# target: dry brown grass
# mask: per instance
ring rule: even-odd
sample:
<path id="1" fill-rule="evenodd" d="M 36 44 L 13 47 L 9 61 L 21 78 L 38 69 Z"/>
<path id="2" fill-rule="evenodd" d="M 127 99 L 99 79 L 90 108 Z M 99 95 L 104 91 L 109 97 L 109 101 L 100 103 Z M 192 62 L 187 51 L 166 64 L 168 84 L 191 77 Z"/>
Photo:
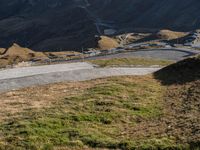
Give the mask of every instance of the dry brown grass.
<path id="1" fill-rule="evenodd" d="M 6 50 L 7 49 L 0 48 L 0 68 L 6 67 L 8 65 L 16 65 L 21 62 L 24 62 L 34 60 L 40 61 L 42 63 L 45 61 L 43 60 L 52 59 L 64 59 L 79 58 L 81 53 L 72 51 L 54 52 L 36 52 L 30 49 L 22 47 L 16 44 L 13 44 L 11 47 Z"/>
<path id="2" fill-rule="evenodd" d="M 7 49 L 1 48 L 0 49 L 0 55 L 2 55 L 5 51 Z"/>
<path id="3" fill-rule="evenodd" d="M 99 38 L 101 38 L 98 42 L 98 48 L 103 50 L 110 49 L 114 48 L 119 47 L 119 42 L 118 44 L 117 40 L 114 39 L 106 36 L 102 36 Z"/>
<path id="4" fill-rule="evenodd" d="M 162 30 L 160 30 L 157 34 L 158 37 L 165 40 L 171 40 L 180 38 L 185 36 L 189 33 L 183 32 L 178 32 L 164 29 Z"/>
<path id="5" fill-rule="evenodd" d="M 35 52 L 27 48 L 24 48 L 16 44 L 13 44 L 11 47 L 4 51 L 5 52 L 0 55 L 0 67 L 6 67 L 4 66 L 9 65 L 16 64 L 23 61 L 30 61 L 32 59 L 46 59 L 47 57 L 47 56 L 40 52 Z"/>
<path id="6" fill-rule="evenodd" d="M 177 141 L 181 141 L 183 143 L 188 143 L 193 147 L 200 147 L 200 117 L 199 119 L 200 113 L 200 80 L 196 80 L 185 84 L 183 85 L 170 85 L 165 95 L 165 109 L 164 109 L 166 116 L 165 120 L 168 126 L 166 132 L 166 134 L 173 136 L 177 138 Z"/>
<path id="7" fill-rule="evenodd" d="M 17 44 L 13 44 L 10 48 L 7 49 L 5 54 L 0 57 L 21 57 L 21 59 L 28 60 L 35 57 L 37 58 L 44 57 L 46 56 L 44 54 L 39 52 L 35 52 L 27 48 L 22 47 Z"/>
<path id="8" fill-rule="evenodd" d="M 8 114 L 4 112 L 9 112 L 9 117 L 30 109 L 42 109 L 46 107 L 52 107 L 55 103 L 60 102 L 56 100 L 63 98 L 64 97 L 70 97 L 82 92 L 83 91 L 93 87 L 98 87 L 98 85 L 102 85 L 107 83 L 108 82 L 112 82 L 112 78 L 107 78 L 103 79 L 99 79 L 90 81 L 82 82 L 78 82 L 60 83 L 47 85 L 43 86 L 39 86 L 21 89 L 21 90 L 12 91 L 2 94 L 1 93 L 0 99 L 1 103 L 0 108 L 0 120 L 1 120 L 5 119 Z M 128 82 L 133 82 L 137 84 L 143 83 L 152 79 L 152 77 L 150 76 L 147 76 L 143 77 L 126 77 L 121 81 Z M 118 77 L 113 79 L 115 81 L 120 80 L 123 78 L 119 77 Z M 142 96 L 142 91 L 138 91 L 137 93 L 141 93 Z M 122 97 L 126 97 L 126 95 L 121 95 Z"/>
<path id="9" fill-rule="evenodd" d="M 51 107 L 60 97 L 73 95 L 73 94 L 78 92 L 76 91 L 81 91 L 84 89 L 91 87 L 94 83 L 86 83 L 77 82 L 73 83 L 65 83 L 55 84 L 37 87 L 32 87 L 19 90 L 15 91 L 8 92 L 1 95 L 0 99 L 1 103 L 0 108 L 0 120 L 2 120 L 8 117 L 9 117 L 17 115 L 22 112 L 31 109 L 41 109 L 45 107 Z M 96 81 L 92 81 L 97 83 L 103 81 L 97 80 Z"/>

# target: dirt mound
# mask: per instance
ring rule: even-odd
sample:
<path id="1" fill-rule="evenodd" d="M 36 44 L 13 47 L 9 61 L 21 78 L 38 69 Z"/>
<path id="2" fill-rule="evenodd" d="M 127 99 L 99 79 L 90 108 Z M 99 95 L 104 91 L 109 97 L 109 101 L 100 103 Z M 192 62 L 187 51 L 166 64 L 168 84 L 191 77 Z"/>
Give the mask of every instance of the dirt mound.
<path id="1" fill-rule="evenodd" d="M 168 30 L 160 30 L 156 35 L 158 38 L 166 40 L 171 40 L 180 38 L 185 36 L 189 33 L 183 32 L 179 32 Z"/>
<path id="2" fill-rule="evenodd" d="M 26 64 L 29 61 L 37 61 L 41 63 L 46 62 L 45 60 L 52 59 L 57 60 L 55 59 L 62 60 L 68 59 L 79 58 L 81 55 L 81 53 L 73 51 L 52 52 L 36 52 L 30 49 L 22 47 L 17 44 L 13 44 L 10 48 L 6 49 L 2 48 L 0 48 L 0 68 L 3 68 L 7 66 L 8 65 L 16 65 L 18 66 Z"/>
<path id="3" fill-rule="evenodd" d="M 199 56 L 189 58 L 181 61 L 177 63 L 171 65 L 159 71 L 154 74 L 157 79 L 161 80 L 162 83 L 167 85 L 176 84 L 186 84 L 184 83 L 195 81 L 200 79 L 200 55 L 197 55 Z"/>
<path id="4" fill-rule="evenodd" d="M 24 48 L 20 46 L 17 44 L 13 44 L 6 52 L 4 55 L 5 56 L 15 57 L 19 57 L 25 61 L 28 60 L 36 58 L 46 58 L 46 57 L 43 53 L 39 52 L 35 52 L 30 49 L 26 48 Z"/>
<path id="5" fill-rule="evenodd" d="M 99 41 L 98 42 L 98 48 L 103 50 L 107 49 L 111 49 L 114 48 L 119 47 L 119 42 L 118 44 L 117 40 L 114 39 L 106 36 L 101 36 Z"/>
<path id="6" fill-rule="evenodd" d="M 19 45 L 15 44 L 14 43 L 11 47 L 6 50 L 5 49 L 1 49 L 0 52 L 0 67 L 6 67 L 4 66 L 8 65 L 16 64 L 23 61 L 29 61 L 35 59 L 47 59 L 47 56 L 44 54 L 40 52 L 35 52 L 27 48 L 20 47 Z"/>

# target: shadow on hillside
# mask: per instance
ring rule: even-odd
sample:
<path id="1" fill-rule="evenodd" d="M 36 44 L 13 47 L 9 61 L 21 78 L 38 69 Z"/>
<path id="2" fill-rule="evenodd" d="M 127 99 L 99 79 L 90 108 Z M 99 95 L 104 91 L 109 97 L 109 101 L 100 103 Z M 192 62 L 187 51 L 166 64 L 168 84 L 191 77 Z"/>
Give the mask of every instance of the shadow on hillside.
<path id="1" fill-rule="evenodd" d="M 181 84 L 183 84 L 189 82 L 195 81 L 200 79 L 200 56 L 198 57 L 189 58 L 179 62 L 166 67 L 154 73 L 154 77 L 159 80 L 160 80 L 163 85 Z"/>

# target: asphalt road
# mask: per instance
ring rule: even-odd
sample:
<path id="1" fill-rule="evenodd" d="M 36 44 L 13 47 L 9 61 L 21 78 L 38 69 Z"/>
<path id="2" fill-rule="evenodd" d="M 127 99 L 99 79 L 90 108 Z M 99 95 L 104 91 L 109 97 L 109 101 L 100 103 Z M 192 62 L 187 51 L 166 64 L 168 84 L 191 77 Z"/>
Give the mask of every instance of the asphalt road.
<path id="1" fill-rule="evenodd" d="M 81 62 L 76 62 L 78 63 L 74 63 L 58 64 L 52 65 L 34 66 L 28 67 L 16 68 L 8 69 L 0 71 L 0 80 L 8 79 L 19 78 L 30 76 L 38 75 L 43 74 L 53 73 L 57 72 L 61 72 L 77 70 L 92 69 L 94 68 L 92 64 Z"/>
<path id="2" fill-rule="evenodd" d="M 12 90 L 14 90 L 31 86 L 41 85 L 59 82 L 70 81 L 82 81 L 94 79 L 99 78 L 114 76 L 131 75 L 144 75 L 155 72 L 161 68 L 94 68 L 93 64 L 78 62 L 76 63 L 71 63 L 51 65 L 37 66 L 18 68 L 8 69 L 0 71 L 0 92 L 6 92 Z M 153 58 L 171 60 L 177 61 L 196 54 L 200 53 L 200 51 L 191 50 L 183 49 L 156 49 L 154 50 L 143 50 L 131 52 L 124 53 L 120 53 L 111 55 L 88 58 L 86 60 L 98 59 L 115 58 L 134 57 Z M 75 61 L 80 61 L 79 59 Z"/>
<path id="3" fill-rule="evenodd" d="M 22 88 L 39 85 L 43 85 L 53 83 L 68 81 L 82 81 L 94 79 L 99 78 L 114 76 L 131 75 L 144 75 L 155 72 L 156 71 L 160 69 L 161 68 L 95 68 L 91 65 L 93 64 L 83 63 L 72 63 L 68 64 L 62 64 L 43 66 L 33 67 L 19 68 L 15 68 L 7 70 L 0 71 L 0 92 L 6 92 L 12 90 L 16 90 Z"/>
<path id="4" fill-rule="evenodd" d="M 197 54 L 200 54 L 200 50 L 181 49 L 175 49 L 177 48 L 169 49 L 164 48 L 162 49 L 152 49 L 140 50 L 123 53 L 119 53 L 110 55 L 103 56 L 99 56 L 87 58 L 84 59 L 87 60 L 104 59 L 119 58 L 129 58 L 134 57 L 149 58 L 160 59 L 167 60 L 178 61 Z"/>

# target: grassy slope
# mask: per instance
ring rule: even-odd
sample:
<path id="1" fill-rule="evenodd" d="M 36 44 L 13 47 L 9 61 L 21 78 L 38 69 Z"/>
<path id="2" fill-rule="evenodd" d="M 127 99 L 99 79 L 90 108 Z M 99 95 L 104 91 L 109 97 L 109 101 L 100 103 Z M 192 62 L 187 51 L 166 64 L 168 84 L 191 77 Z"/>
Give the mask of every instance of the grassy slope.
<path id="1" fill-rule="evenodd" d="M 27 95 L 27 90 L 18 95 L 18 99 L 29 99 L 29 103 L 38 97 L 45 98 L 41 95 L 46 95 L 46 98 L 54 96 L 55 97 L 47 102 L 51 101 L 53 105 L 48 104 L 51 107 L 46 107 L 42 109 L 37 109 L 29 108 L 25 106 L 23 110 L 18 109 L 18 115 L 13 118 L 11 114 L 7 122 L 1 123 L 1 130 L 4 137 L 3 143 L 5 142 L 9 143 L 9 146 L 18 147 L 24 147 L 29 149 L 34 148 L 38 149 L 46 147 L 73 146 L 77 146 L 82 147 L 86 146 L 90 147 L 111 148 L 118 148 L 127 149 L 137 147 L 145 148 L 143 147 L 155 146 L 164 147 L 173 144 L 173 140 L 164 137 L 156 140 L 156 133 L 152 132 L 151 137 L 141 137 L 142 139 L 138 139 L 137 132 L 134 134 L 135 127 L 139 128 L 139 125 L 152 120 L 157 120 L 162 114 L 162 96 L 163 92 L 162 87 L 158 82 L 150 77 L 122 77 L 117 78 L 112 78 L 81 83 L 81 87 L 79 89 L 72 92 L 71 88 L 79 88 L 74 85 L 75 87 L 67 85 L 61 86 L 62 90 L 57 90 L 57 94 L 47 96 L 49 92 L 54 92 L 47 89 L 41 93 Z M 11 100 L 8 100 L 12 102 L 13 107 L 21 107 L 27 103 L 26 101 L 19 103 L 19 100 L 15 102 Z M 62 94 L 63 90 L 71 91 L 72 94 L 66 93 Z M 12 96 L 10 99 L 17 99 Z M 30 91 L 35 89 L 29 89 Z M 5 95 L 1 97 L 7 97 Z"/>
<path id="2" fill-rule="evenodd" d="M 195 56 L 197 57 L 192 57 L 179 62 L 171 65 L 165 68 L 164 68 L 156 73 L 155 74 L 155 78 L 159 79 L 164 85 L 181 84 L 185 84 L 188 82 L 190 82 L 195 81 L 200 79 L 200 56 Z"/>
<path id="3" fill-rule="evenodd" d="M 167 91 L 164 96 L 166 104 L 165 112 L 169 116 L 166 117 L 169 128 L 168 127 L 167 133 L 177 138 L 177 140 L 190 145 L 190 149 L 200 149 L 200 117 L 199 119 L 200 113 L 200 56 L 190 58 L 169 66 L 155 73 L 155 78 L 161 81 L 161 83 L 167 87 Z"/>
<path id="4" fill-rule="evenodd" d="M 101 66 L 99 67 L 103 67 L 120 66 L 150 66 L 155 65 L 166 66 L 173 63 L 173 61 L 161 60 L 152 59 L 148 58 L 150 59 L 142 58 L 115 58 L 111 59 L 107 59 L 95 60 L 88 61 L 94 64 Z"/>
<path id="5" fill-rule="evenodd" d="M 1 102 L 0 117 L 0 133 L 1 149 L 50 149 L 54 148 L 59 149 L 93 149 L 97 148 L 130 149 L 194 149 L 200 147 L 199 135 L 200 127 L 200 110 L 200 84 L 198 68 L 199 58 L 194 58 L 170 66 L 155 74 L 155 76 L 127 77 L 117 77 L 84 82 L 48 85 L 48 86 L 28 88 L 23 90 L 3 94 L 0 98 Z M 180 72 L 179 67 L 186 69 L 191 68 L 191 62 L 196 62 L 190 73 L 190 80 L 183 79 L 184 75 L 180 77 Z M 167 73 L 170 78 L 172 74 L 175 79 L 181 79 L 182 82 L 176 82 L 177 80 L 169 78 L 169 82 L 163 82 L 163 74 Z M 172 72 L 175 66 L 176 72 Z"/>

